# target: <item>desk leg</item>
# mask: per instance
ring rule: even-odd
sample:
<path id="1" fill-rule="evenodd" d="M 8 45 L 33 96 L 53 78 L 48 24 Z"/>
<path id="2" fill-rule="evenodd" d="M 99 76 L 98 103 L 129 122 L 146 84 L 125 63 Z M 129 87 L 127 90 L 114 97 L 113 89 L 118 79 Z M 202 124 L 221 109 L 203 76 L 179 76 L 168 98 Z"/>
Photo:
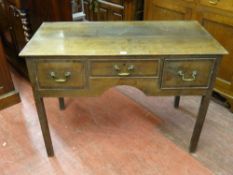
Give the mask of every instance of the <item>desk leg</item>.
<path id="1" fill-rule="evenodd" d="M 65 109 L 65 105 L 64 98 L 62 97 L 57 98 L 59 99 L 59 104 L 60 110 L 64 110 Z"/>
<path id="2" fill-rule="evenodd" d="M 38 114 L 38 117 L 39 119 L 42 132 L 45 144 L 48 156 L 54 156 L 54 154 L 51 138 L 49 129 L 48 124 L 47 118 L 44 105 L 43 98 L 36 95 L 35 96 L 35 101 Z"/>
<path id="3" fill-rule="evenodd" d="M 179 108 L 180 98 L 180 96 L 175 96 L 174 105 L 175 108 Z"/>
<path id="4" fill-rule="evenodd" d="M 201 102 L 199 109 L 199 111 L 196 121 L 194 129 L 191 140 L 190 145 L 189 151 L 191 152 L 195 152 L 196 150 L 199 139 L 204 122 L 206 115 L 210 100 L 211 96 L 209 95 L 205 95 L 207 96 L 203 96 Z"/>

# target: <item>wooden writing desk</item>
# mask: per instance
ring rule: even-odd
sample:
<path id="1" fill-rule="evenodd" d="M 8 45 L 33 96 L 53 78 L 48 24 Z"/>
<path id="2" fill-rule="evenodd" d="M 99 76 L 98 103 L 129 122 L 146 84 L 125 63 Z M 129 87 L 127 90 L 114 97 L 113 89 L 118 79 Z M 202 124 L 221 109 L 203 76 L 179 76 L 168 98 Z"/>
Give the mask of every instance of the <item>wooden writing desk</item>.
<path id="1" fill-rule="evenodd" d="M 184 95 L 198 95 L 202 96 L 202 100 L 190 144 L 190 152 L 195 152 L 208 107 L 220 59 L 223 54 L 227 54 L 227 51 L 214 39 L 195 21 L 178 21 L 174 22 L 110 22 L 82 23 L 70 22 L 44 23 L 25 47 L 19 55 L 26 57 L 26 59 L 31 83 L 33 88 L 35 100 L 42 131 L 48 155 L 53 156 L 54 154 L 43 101 L 43 97 L 60 97 L 60 106 L 64 107 L 63 96 L 90 96 L 99 95 L 109 88 L 118 85 L 128 85 L 136 87 L 142 91 L 147 95 L 157 95 L 176 96 L 175 101 L 175 107 L 179 107 L 179 96 Z"/>

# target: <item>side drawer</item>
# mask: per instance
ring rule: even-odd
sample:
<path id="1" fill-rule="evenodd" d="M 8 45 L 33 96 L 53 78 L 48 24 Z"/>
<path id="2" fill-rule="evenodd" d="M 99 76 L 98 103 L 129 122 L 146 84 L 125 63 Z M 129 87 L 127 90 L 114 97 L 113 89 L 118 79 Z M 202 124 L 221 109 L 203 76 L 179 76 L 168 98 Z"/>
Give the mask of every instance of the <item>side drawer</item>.
<path id="1" fill-rule="evenodd" d="M 202 88 L 207 89 L 209 86 L 214 66 L 215 63 L 215 59 L 197 59 L 191 60 L 191 58 L 187 59 L 165 59 L 162 73 L 161 84 L 161 88 L 164 89 L 173 89 L 194 88 Z"/>
<path id="2" fill-rule="evenodd" d="M 220 9 L 225 10 L 227 10 L 233 12 L 233 1 L 231 0 L 200 0 L 200 4 L 203 5 L 211 7 Z"/>
<path id="3" fill-rule="evenodd" d="M 131 60 L 133 59 L 127 60 L 92 60 L 90 63 L 91 76 L 108 76 L 125 77 L 144 76 L 152 76 L 156 77 L 158 76 L 159 64 L 159 60 L 152 60 L 154 59 L 148 60 Z"/>
<path id="4" fill-rule="evenodd" d="M 85 84 L 85 66 L 84 62 L 75 60 L 62 61 L 62 60 L 45 60 L 43 61 L 39 61 L 37 65 L 37 78 L 38 84 L 40 88 L 83 88 Z"/>

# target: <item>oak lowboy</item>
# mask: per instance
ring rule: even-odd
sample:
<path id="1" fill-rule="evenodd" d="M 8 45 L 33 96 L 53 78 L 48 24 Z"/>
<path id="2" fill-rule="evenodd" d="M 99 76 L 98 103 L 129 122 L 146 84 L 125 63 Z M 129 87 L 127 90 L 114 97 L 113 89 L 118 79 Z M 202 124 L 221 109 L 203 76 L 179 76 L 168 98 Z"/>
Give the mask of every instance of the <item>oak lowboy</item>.
<path id="1" fill-rule="evenodd" d="M 179 96 L 184 95 L 201 95 L 202 99 L 198 115 L 191 140 L 190 147 L 191 152 L 195 152 L 207 110 L 221 55 L 227 54 L 226 50 L 214 39 L 195 21 L 177 21 L 175 22 L 106 22 L 84 23 L 66 23 L 62 22 L 52 23 L 44 23 L 22 51 L 20 55 L 26 57 L 27 64 L 32 85 L 40 122 L 48 155 L 53 157 L 54 153 L 51 140 L 43 101 L 43 97 L 59 97 L 60 107 L 64 108 L 64 102 L 62 97 L 67 96 L 81 95 L 90 96 L 99 95 L 109 88 L 118 85 L 129 85 L 138 88 L 147 95 L 167 95 L 176 96 L 175 101 L 175 107 L 179 106 Z"/>

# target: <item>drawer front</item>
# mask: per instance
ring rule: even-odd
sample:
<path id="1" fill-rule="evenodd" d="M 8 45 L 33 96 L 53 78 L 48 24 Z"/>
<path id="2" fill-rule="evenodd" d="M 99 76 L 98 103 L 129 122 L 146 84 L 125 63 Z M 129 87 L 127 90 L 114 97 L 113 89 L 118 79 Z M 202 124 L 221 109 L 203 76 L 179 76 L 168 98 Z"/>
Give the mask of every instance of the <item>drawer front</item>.
<path id="1" fill-rule="evenodd" d="M 85 84 L 85 66 L 84 62 L 78 61 L 56 61 L 52 60 L 54 61 L 40 61 L 37 65 L 37 74 L 38 84 L 40 88 L 83 88 Z"/>
<path id="2" fill-rule="evenodd" d="M 171 59 L 165 59 L 162 73 L 161 84 L 161 88 L 163 89 L 167 89 L 198 88 L 203 88 L 207 89 L 209 86 L 210 81 L 213 70 L 215 59 L 207 59 L 183 60 L 175 59 L 177 60 Z"/>
<path id="3" fill-rule="evenodd" d="M 203 5 L 212 7 L 217 8 L 224 10 L 226 10 L 233 11 L 233 1 L 231 0 L 200 0 L 200 3 Z"/>
<path id="4" fill-rule="evenodd" d="M 90 62 L 91 68 L 91 76 L 108 76 L 125 77 L 152 76 L 157 77 L 158 75 L 159 64 L 159 60 L 111 60 L 104 60 L 100 61 L 98 60 L 94 60 Z"/>

